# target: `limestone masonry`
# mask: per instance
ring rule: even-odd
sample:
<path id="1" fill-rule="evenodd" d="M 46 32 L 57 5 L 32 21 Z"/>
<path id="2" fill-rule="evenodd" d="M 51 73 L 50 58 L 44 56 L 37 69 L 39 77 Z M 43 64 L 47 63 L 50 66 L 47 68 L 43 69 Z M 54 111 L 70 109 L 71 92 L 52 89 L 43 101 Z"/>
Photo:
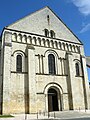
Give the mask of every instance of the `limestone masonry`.
<path id="1" fill-rule="evenodd" d="M 14 23 L 4 28 L 2 32 L 2 42 L 0 56 L 1 56 L 0 75 L 0 112 L 4 114 L 19 113 L 32 113 L 41 112 L 69 110 L 85 109 L 89 109 L 89 87 L 87 73 L 86 64 L 86 60 L 84 52 L 83 44 L 74 34 L 62 21 L 48 6 L 38 11 L 21 19 Z"/>

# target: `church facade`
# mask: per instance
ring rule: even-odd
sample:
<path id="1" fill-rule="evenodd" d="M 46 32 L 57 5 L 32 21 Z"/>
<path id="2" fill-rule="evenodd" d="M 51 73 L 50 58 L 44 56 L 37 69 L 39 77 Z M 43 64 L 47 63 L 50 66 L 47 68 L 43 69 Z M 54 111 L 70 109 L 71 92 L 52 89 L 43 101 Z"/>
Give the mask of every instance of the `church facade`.
<path id="1" fill-rule="evenodd" d="M 87 75 L 86 62 L 83 45 L 82 43 L 66 25 L 62 21 L 48 6 L 42 9 L 30 15 L 29 15 L 6 27 L 4 29 L 2 33 L 1 58 L 1 63 L 0 96 L 0 109 L 1 113 L 5 114 L 14 113 L 29 113 L 59 111 L 66 110 L 89 109 L 89 88 L 88 79 Z"/>

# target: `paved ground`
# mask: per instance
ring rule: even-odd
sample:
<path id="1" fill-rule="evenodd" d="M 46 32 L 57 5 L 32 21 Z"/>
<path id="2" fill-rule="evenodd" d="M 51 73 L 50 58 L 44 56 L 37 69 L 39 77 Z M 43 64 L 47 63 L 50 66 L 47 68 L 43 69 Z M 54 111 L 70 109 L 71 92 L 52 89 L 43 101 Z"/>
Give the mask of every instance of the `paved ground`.
<path id="1" fill-rule="evenodd" d="M 61 111 L 57 112 L 54 112 L 56 113 L 52 112 L 49 114 L 49 119 L 51 120 L 55 119 L 56 120 L 90 120 L 90 111 L 85 111 L 87 112 L 83 111 L 66 111 L 60 112 Z M 37 118 L 41 120 L 47 120 L 48 118 L 48 114 L 44 115 L 40 114 L 42 115 L 36 115 L 38 114 L 33 115 L 27 114 L 29 115 L 21 114 L 14 114 L 15 117 L 11 118 L 1 118 L 0 120 L 36 120 Z"/>
<path id="2" fill-rule="evenodd" d="M 80 112 L 76 111 L 68 111 L 70 112 L 66 111 L 62 111 L 64 112 L 56 112 L 55 115 L 56 118 L 64 119 L 68 119 L 79 118 L 83 118 L 87 117 L 90 118 L 90 111 L 86 112 L 84 111 Z M 54 118 L 54 114 L 52 112 L 50 116 L 53 116 Z"/>

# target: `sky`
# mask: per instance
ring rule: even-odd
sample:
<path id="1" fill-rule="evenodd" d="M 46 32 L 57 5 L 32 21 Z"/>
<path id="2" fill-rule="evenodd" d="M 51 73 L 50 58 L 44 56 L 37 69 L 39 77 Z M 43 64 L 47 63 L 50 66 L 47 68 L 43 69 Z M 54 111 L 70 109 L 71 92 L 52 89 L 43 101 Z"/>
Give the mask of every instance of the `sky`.
<path id="1" fill-rule="evenodd" d="M 85 52 L 86 56 L 90 56 L 90 41 L 89 43 L 90 35 L 90 0 L 0 0 L 0 33 L 1 33 L 4 27 L 7 26 L 12 23 L 26 16 L 27 15 L 31 14 L 31 13 L 36 11 L 46 6 L 49 6 L 63 21 L 76 35 L 82 42 L 84 44 Z M 90 75 L 90 69 L 89 71 L 89 77 Z"/>

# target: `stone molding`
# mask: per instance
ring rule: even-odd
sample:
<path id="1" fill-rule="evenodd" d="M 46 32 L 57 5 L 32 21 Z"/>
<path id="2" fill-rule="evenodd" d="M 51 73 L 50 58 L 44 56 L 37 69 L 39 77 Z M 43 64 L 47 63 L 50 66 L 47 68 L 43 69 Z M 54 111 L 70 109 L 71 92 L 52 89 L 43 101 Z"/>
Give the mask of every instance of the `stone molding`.
<path id="1" fill-rule="evenodd" d="M 26 33 L 25 31 L 25 33 L 21 31 L 21 32 L 16 31 L 12 30 L 10 31 L 12 35 L 12 42 L 22 43 L 25 44 L 32 45 L 36 46 L 45 47 L 56 49 L 58 49 L 62 50 L 76 53 L 80 53 L 80 46 L 83 44 L 80 44 L 72 42 L 65 40 L 54 38 L 47 37 L 40 35 L 33 34 L 31 33 Z M 32 48 L 31 46 L 30 49 Z"/>

